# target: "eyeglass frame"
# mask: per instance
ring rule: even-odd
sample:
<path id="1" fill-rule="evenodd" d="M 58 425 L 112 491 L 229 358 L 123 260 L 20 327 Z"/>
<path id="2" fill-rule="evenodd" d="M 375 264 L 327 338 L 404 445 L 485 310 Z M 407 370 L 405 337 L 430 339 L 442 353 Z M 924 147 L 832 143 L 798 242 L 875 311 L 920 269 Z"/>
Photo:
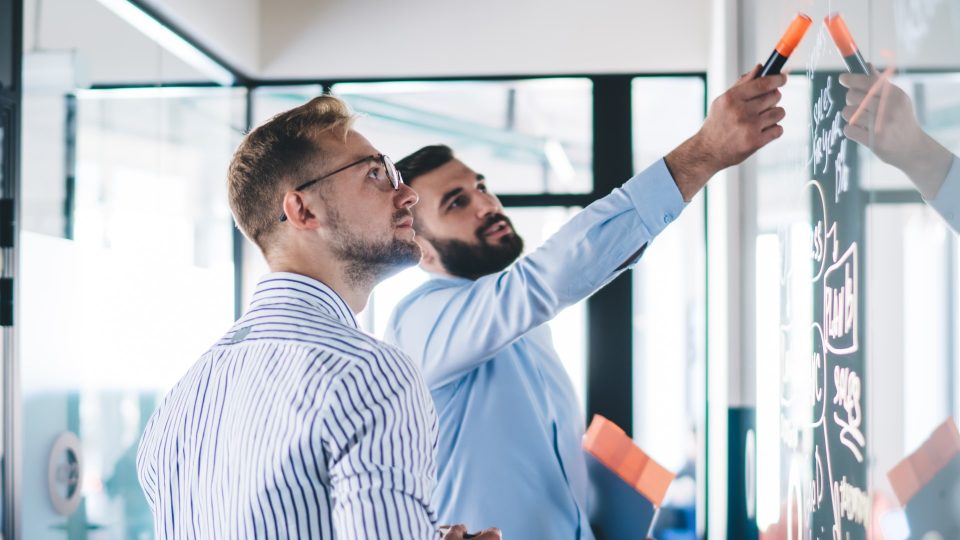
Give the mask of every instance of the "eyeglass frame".
<path id="1" fill-rule="evenodd" d="M 400 184 L 404 184 L 401 173 L 396 167 L 395 163 L 385 154 L 380 153 L 366 156 L 319 177 L 309 180 L 295 187 L 292 191 L 301 191 L 320 181 L 351 168 L 357 165 L 370 160 L 378 160 L 384 168 L 385 173 L 395 192 L 400 190 Z M 282 212 L 279 218 L 280 223 L 288 220 L 286 212 Z M 390 174 L 392 170 L 394 174 Z"/>

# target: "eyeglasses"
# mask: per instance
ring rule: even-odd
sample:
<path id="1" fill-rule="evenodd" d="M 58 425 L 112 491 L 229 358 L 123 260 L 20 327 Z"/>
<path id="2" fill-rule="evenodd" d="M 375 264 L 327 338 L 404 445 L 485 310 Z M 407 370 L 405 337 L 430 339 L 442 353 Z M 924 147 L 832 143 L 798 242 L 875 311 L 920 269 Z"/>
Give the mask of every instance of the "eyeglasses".
<path id="1" fill-rule="evenodd" d="M 365 157 L 341 167 L 333 171 L 321 176 L 308 181 L 295 187 L 293 191 L 301 191 L 309 187 L 318 182 L 362 163 L 374 160 L 379 161 L 387 178 L 381 178 L 381 174 L 378 174 L 377 180 L 389 180 L 394 191 L 398 191 L 400 186 L 403 182 L 402 176 L 391 159 L 382 153 Z M 288 219 L 284 211 L 279 217 L 279 221 L 283 222 Z"/>

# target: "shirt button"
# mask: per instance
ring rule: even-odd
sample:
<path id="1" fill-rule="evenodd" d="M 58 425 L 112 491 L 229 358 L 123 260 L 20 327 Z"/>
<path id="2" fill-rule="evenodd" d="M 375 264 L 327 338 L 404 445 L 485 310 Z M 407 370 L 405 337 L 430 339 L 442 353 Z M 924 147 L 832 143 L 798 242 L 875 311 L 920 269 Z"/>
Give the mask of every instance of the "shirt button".
<path id="1" fill-rule="evenodd" d="M 663 221 L 665 224 L 669 224 L 673 219 L 672 215 L 668 214 L 665 214 L 663 217 Z"/>

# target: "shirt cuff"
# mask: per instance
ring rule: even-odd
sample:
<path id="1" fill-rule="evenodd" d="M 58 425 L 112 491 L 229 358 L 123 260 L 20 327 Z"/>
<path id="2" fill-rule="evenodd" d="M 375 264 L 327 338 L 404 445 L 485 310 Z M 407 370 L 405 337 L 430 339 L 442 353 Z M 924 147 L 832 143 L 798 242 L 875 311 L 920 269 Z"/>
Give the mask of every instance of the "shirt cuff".
<path id="1" fill-rule="evenodd" d="M 948 172 L 945 180 L 936 197 L 927 202 L 956 230 L 958 227 L 958 212 L 960 212 L 960 157 L 954 156 L 953 162 Z"/>
<path id="2" fill-rule="evenodd" d="M 664 160 L 660 159 L 649 167 L 626 182 L 622 187 L 630 199 L 652 236 L 656 236 L 668 225 L 677 218 L 686 206 L 681 193 Z"/>

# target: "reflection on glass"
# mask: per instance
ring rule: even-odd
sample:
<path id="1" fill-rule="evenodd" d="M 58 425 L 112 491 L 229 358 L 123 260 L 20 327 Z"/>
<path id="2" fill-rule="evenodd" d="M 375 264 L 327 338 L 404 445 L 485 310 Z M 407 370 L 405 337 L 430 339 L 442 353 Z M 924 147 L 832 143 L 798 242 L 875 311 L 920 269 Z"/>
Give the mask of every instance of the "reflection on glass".
<path id="1" fill-rule="evenodd" d="M 844 11 L 859 42 L 899 48 L 876 54 L 877 72 L 870 77 L 845 74 L 833 48 L 814 46 L 803 74 L 794 74 L 784 93 L 788 114 L 785 136 L 757 158 L 756 310 L 758 483 L 758 524 L 765 538 L 840 538 L 860 539 L 953 538 L 957 535 L 956 506 L 960 485 L 960 435 L 956 435 L 958 350 L 956 344 L 958 304 L 957 237 L 946 225 L 956 224 L 953 206 L 960 206 L 960 168 L 954 167 L 960 144 L 960 105 L 957 72 L 920 73 L 910 63 L 919 47 L 950 42 L 960 20 L 942 16 L 936 21 L 920 10 L 904 13 L 890 1 L 877 1 L 866 14 L 843 2 L 832 7 Z M 954 49 L 939 60 L 955 69 L 960 58 Z M 924 28 L 904 23 L 924 19 Z"/>
<path id="2" fill-rule="evenodd" d="M 556 192 L 578 193 L 589 192 L 592 187 L 592 85 L 588 79 L 565 79 L 560 78 L 516 81 L 439 82 L 419 83 L 338 84 L 333 88 L 334 92 L 347 100 L 362 117 L 357 126 L 358 130 L 376 136 L 371 138 L 382 151 L 391 155 L 404 156 L 423 146 L 440 143 L 456 148 L 458 156 L 466 162 L 481 164 L 492 190 L 498 194 Z"/>

